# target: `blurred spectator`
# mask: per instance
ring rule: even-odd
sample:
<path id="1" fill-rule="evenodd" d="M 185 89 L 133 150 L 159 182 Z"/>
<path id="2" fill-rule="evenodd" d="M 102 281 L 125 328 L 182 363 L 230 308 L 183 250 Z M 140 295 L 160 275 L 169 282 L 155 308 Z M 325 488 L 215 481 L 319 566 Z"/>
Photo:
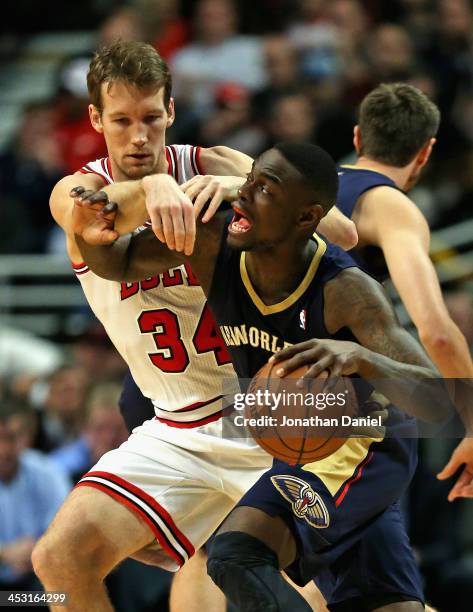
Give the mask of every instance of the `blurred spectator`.
<path id="1" fill-rule="evenodd" d="M 58 471 L 49 459 L 36 451 L 22 451 L 14 430 L 9 423 L 8 415 L 1 411 L 0 418 L 0 590 L 36 590 L 41 588 L 32 571 L 30 556 L 35 543 L 44 532 L 70 489 L 70 484 L 65 476 Z"/>
<path id="2" fill-rule="evenodd" d="M 128 432 L 118 407 L 118 402 L 121 390 L 120 383 L 103 383 L 93 388 L 86 405 L 86 417 L 83 432 L 77 440 L 69 443 L 51 453 L 50 457 L 75 483 L 86 472 L 107 452 L 117 447 L 128 438 Z"/>
<path id="3" fill-rule="evenodd" d="M 103 381 L 113 379 L 121 379 L 124 375 L 127 369 L 126 364 L 111 342 L 105 330 L 101 324 L 96 321 L 73 343 L 71 349 L 74 360 L 77 365 L 84 370 L 87 377 L 95 382 Z"/>
<path id="4" fill-rule="evenodd" d="M 77 439 L 82 431 L 85 420 L 85 403 L 90 379 L 84 369 L 76 365 L 65 365 L 54 372 L 50 377 L 44 401 L 41 406 L 41 427 L 46 440 L 44 450 L 50 450 Z"/>
<path id="5" fill-rule="evenodd" d="M 275 98 L 269 116 L 267 125 L 268 143 L 262 150 L 267 148 L 280 141 L 296 142 L 313 141 L 315 132 L 316 120 L 311 105 L 310 100 L 304 92 L 299 89 L 295 89 L 286 92 Z"/>
<path id="6" fill-rule="evenodd" d="M 45 241 L 48 230 L 54 225 L 49 210 L 49 198 L 52 188 L 63 173 L 63 164 L 60 147 L 54 132 L 54 116 L 49 104 L 42 102 L 33 102 L 25 107 L 17 133 L 0 157 L 0 189 L 2 193 L 2 223 L 0 227 L 0 253 L 42 252 L 45 247 Z"/>
<path id="7" fill-rule="evenodd" d="M 380 24 L 373 32 L 370 37 L 367 48 L 367 54 L 374 85 L 380 82 L 401 81 L 408 79 L 414 71 L 415 65 L 415 55 L 412 41 L 407 31 L 400 26 L 393 24 Z"/>
<path id="8" fill-rule="evenodd" d="M 102 24 L 98 33 L 98 42 L 97 46 L 107 46 L 118 40 L 128 41 L 135 40 L 142 40 L 146 39 L 145 29 L 148 13 L 145 6 L 140 7 L 141 11 L 129 6 L 121 6 L 106 19 Z"/>
<path id="9" fill-rule="evenodd" d="M 264 64 L 267 80 L 266 86 L 255 93 L 252 101 L 253 113 L 254 117 L 258 122 L 262 122 L 269 111 L 275 97 L 276 97 L 290 88 L 295 88 L 300 85 L 299 78 L 300 78 L 297 52 L 295 47 L 287 37 L 282 35 L 272 35 L 265 37 L 263 46 L 264 58 Z"/>
<path id="10" fill-rule="evenodd" d="M 86 77 L 91 57 L 87 56 L 67 58 L 58 69 L 57 78 L 57 92 L 53 103 L 56 117 L 55 137 L 59 145 L 59 153 L 64 169 L 62 174 L 73 174 L 81 167 L 90 161 L 107 155 L 105 144 L 102 134 L 97 133 L 91 126 L 88 111 L 88 94 L 86 82 Z"/>
<path id="11" fill-rule="evenodd" d="M 254 37 L 237 35 L 237 9 L 231 0 L 200 0 L 196 3 L 193 21 L 194 41 L 177 52 L 172 58 L 171 67 L 175 86 L 174 90 L 177 100 L 189 102 L 194 110 L 200 118 L 207 116 L 212 108 L 216 84 L 229 81 L 242 84 L 253 90 L 260 88 L 265 82 L 261 41 Z"/>
<path id="12" fill-rule="evenodd" d="M 244 86 L 234 83 L 225 83 L 216 87 L 215 96 L 216 108 L 210 117 L 203 123 L 198 141 L 204 146 L 224 145 L 235 149 L 254 157 L 260 151 L 264 141 L 264 135 L 262 131 L 251 124 L 252 115 L 249 92 Z"/>
<path id="13" fill-rule="evenodd" d="M 143 24 L 147 31 L 145 39 L 153 45 L 164 59 L 169 62 L 175 52 L 188 43 L 190 38 L 190 31 L 188 23 L 180 14 L 180 4 L 179 0 L 136 0 L 135 5 L 141 14 L 145 14 L 147 18 L 145 24 Z"/>

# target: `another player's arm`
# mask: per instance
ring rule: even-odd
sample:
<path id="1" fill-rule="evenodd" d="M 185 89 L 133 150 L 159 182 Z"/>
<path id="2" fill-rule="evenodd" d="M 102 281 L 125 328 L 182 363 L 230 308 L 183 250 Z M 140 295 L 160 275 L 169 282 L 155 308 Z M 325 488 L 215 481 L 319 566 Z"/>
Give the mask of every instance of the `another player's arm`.
<path id="1" fill-rule="evenodd" d="M 223 227 L 227 214 L 223 213 L 218 214 L 207 224 L 198 223 L 198 230 L 194 251 L 190 256 L 171 250 L 163 243 L 157 240 L 153 232 L 148 229 L 133 235 L 129 234 L 105 245 L 99 236 L 104 224 L 113 227 L 113 217 L 115 211 L 96 217 L 95 212 L 87 209 L 79 211 L 83 215 L 88 215 L 89 225 L 82 223 L 76 223 L 76 240 L 84 260 L 96 274 L 109 280 L 133 282 L 161 273 L 186 261 L 190 263 L 204 290 L 210 288 L 216 259 L 218 253 Z M 114 203 L 107 209 L 120 208 L 120 204 Z M 87 234 L 88 242 L 82 237 Z"/>
<path id="2" fill-rule="evenodd" d="M 354 217 L 361 240 L 379 245 L 383 251 L 391 277 L 408 312 L 416 327 L 422 343 L 444 377 L 463 378 L 473 378 L 473 365 L 466 340 L 449 315 L 443 299 L 437 275 L 428 254 L 430 245 L 430 232 L 424 217 L 406 196 L 390 188 L 381 187 L 366 193 L 355 209 Z M 473 497 L 473 449 L 471 403 L 467 400 L 472 395 L 463 388 L 455 396 L 455 403 L 467 430 L 467 435 L 453 453 L 448 463 L 438 475 L 442 480 L 451 476 L 465 463 L 463 471 L 447 497 L 451 501 L 460 496 Z M 395 217 L 396 224 L 389 223 Z"/>
<path id="3" fill-rule="evenodd" d="M 427 223 L 422 214 L 403 193 L 388 187 L 381 187 L 368 191 L 356 208 L 354 217 L 361 240 L 365 243 L 378 245 L 382 249 L 393 282 L 418 332 L 420 340 L 434 363 L 445 378 L 473 378 L 473 364 L 466 340 L 450 316 L 443 300 L 438 278 L 429 256 L 430 234 Z"/>

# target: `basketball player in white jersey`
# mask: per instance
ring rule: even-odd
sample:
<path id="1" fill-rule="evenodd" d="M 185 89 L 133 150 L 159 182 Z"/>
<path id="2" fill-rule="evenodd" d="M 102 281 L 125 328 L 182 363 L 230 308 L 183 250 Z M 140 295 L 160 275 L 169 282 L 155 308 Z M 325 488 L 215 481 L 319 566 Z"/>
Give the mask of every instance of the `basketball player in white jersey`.
<path id="1" fill-rule="evenodd" d="M 110 183 L 120 190 L 120 182 L 149 176 L 155 187 L 154 205 L 163 203 L 161 214 L 153 214 L 153 227 L 168 237 L 173 234 L 177 250 L 192 251 L 196 212 L 189 196 L 177 186 L 185 182 L 189 191 L 196 190 L 195 179 L 190 186 L 186 181 L 199 174 L 244 176 L 251 168 L 251 158 L 225 147 L 203 149 L 185 145 L 165 147 L 165 131 L 174 121 L 170 74 L 165 63 L 151 46 L 134 42 L 119 42 L 95 54 L 87 79 L 91 97 L 90 116 L 93 127 L 105 137 L 110 157 L 87 164 L 78 174 L 66 177 L 57 184 L 51 196 L 52 215 L 66 233 L 68 254 L 90 304 L 128 365 L 143 394 L 153 400 L 157 417 L 142 424 L 120 448 L 106 454 L 73 491 L 33 553 L 33 564 L 46 589 L 68 592 L 67 610 L 103 611 L 112 609 L 103 584 L 104 577 L 128 555 L 175 572 L 201 547 L 241 497 L 271 463 L 271 458 L 250 441 L 222 437 L 223 383 L 236 384 L 226 349 L 216 330 L 202 292 L 189 266 L 181 266 L 137 283 L 118 283 L 101 279 L 84 265 L 71 228 L 73 201 L 69 194 L 78 182 L 93 193 Z M 195 600 L 190 604 L 184 589 L 174 602 L 173 611 L 224 610 L 222 596 L 207 592 L 209 582 L 198 571 L 192 586 Z M 203 178 L 197 189 L 203 195 L 194 202 L 199 209 L 210 195 L 209 215 L 232 190 L 232 179 L 218 183 Z M 326 229 L 352 241 L 352 224 L 343 220 L 328 221 Z"/>

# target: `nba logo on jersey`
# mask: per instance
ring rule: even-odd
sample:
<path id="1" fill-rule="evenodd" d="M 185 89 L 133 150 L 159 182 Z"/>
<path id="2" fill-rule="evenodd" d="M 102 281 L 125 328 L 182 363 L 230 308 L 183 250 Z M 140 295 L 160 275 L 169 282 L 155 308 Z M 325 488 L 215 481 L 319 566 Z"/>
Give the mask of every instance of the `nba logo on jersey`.
<path id="1" fill-rule="evenodd" d="M 306 309 L 302 309 L 300 313 L 300 328 L 304 330 L 306 330 L 306 317 L 307 311 Z"/>

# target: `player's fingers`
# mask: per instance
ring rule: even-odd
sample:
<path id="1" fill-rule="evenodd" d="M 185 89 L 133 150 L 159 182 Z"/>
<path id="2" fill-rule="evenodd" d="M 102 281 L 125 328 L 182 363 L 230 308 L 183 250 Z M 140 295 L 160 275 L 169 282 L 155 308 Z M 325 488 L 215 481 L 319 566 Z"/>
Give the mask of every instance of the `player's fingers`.
<path id="1" fill-rule="evenodd" d="M 308 341 L 302 342 L 292 346 L 282 349 L 270 357 L 268 361 L 270 363 L 275 363 L 282 361 L 287 360 L 291 358 L 302 350 L 308 349 L 314 346 L 314 340 L 310 340 Z"/>
<path id="2" fill-rule="evenodd" d="M 218 188 L 211 200 L 209 205 L 207 209 L 202 218 L 202 223 L 207 223 L 214 215 L 219 208 L 223 200 L 221 188 Z"/>
<path id="3" fill-rule="evenodd" d="M 97 191 L 99 192 L 92 193 L 88 198 L 88 200 L 91 204 L 104 203 L 106 204 L 108 201 L 108 195 L 106 192 L 102 191 Z"/>
<path id="4" fill-rule="evenodd" d="M 314 349 L 310 348 L 310 349 L 304 351 L 300 350 L 297 354 L 293 356 L 282 364 L 277 364 L 274 369 L 275 375 L 282 377 L 304 365 L 309 364 L 316 362 L 321 355 Z"/>
<path id="5" fill-rule="evenodd" d="M 184 250 L 185 240 L 185 228 L 184 224 L 183 211 L 179 210 L 174 213 L 171 217 L 173 227 L 175 246 L 175 251 L 181 252 Z"/>
<path id="6" fill-rule="evenodd" d="M 303 386 L 304 380 L 309 379 L 317 378 L 321 373 L 329 368 L 332 364 L 332 360 L 330 356 L 322 356 L 317 362 L 312 364 L 305 374 L 301 378 L 298 382 L 298 386 Z"/>
<path id="7" fill-rule="evenodd" d="M 463 488 L 472 484 L 473 476 L 472 472 L 466 466 L 458 478 L 455 484 L 449 493 L 448 498 L 449 501 L 453 501 L 456 497 L 460 496 L 460 492 Z"/>
<path id="8" fill-rule="evenodd" d="M 212 185 L 209 185 L 201 191 L 197 197 L 194 202 L 194 209 L 196 217 L 198 217 L 205 205 L 213 195 L 214 189 Z"/>
<path id="9" fill-rule="evenodd" d="M 152 229 L 157 238 L 162 242 L 165 243 L 165 239 L 163 229 L 162 218 L 161 214 L 154 210 L 152 210 L 150 220 Z"/>
<path id="10" fill-rule="evenodd" d="M 95 193 L 95 191 L 90 189 L 86 189 L 88 190 L 84 190 L 78 197 L 78 200 L 85 204 L 89 203 L 89 200 L 91 196 Z"/>
<path id="11" fill-rule="evenodd" d="M 473 485 L 469 485 L 461 488 L 457 494 L 455 498 L 473 498 Z"/>
<path id="12" fill-rule="evenodd" d="M 115 202 L 108 202 L 98 213 L 98 214 L 103 216 L 107 215 L 111 213 L 114 213 L 118 211 L 118 204 Z"/>
<path id="13" fill-rule="evenodd" d="M 437 478 L 441 480 L 446 479 L 450 477 L 455 473 L 462 463 L 454 451 L 452 455 L 447 463 L 443 469 L 437 474 Z"/>
<path id="14" fill-rule="evenodd" d="M 170 213 L 164 209 L 161 215 L 162 223 L 162 229 L 164 237 L 164 241 L 171 250 L 175 250 L 174 229 L 173 222 Z"/>
<path id="15" fill-rule="evenodd" d="M 184 246 L 184 252 L 187 256 L 191 255 L 194 249 L 195 240 L 196 234 L 196 216 L 193 207 L 185 206 L 183 210 L 184 218 L 185 239 Z"/>
<path id="16" fill-rule="evenodd" d="M 73 188 L 72 188 L 70 192 L 70 196 L 74 198 L 80 196 L 85 190 L 86 189 L 82 186 L 77 186 Z"/>

